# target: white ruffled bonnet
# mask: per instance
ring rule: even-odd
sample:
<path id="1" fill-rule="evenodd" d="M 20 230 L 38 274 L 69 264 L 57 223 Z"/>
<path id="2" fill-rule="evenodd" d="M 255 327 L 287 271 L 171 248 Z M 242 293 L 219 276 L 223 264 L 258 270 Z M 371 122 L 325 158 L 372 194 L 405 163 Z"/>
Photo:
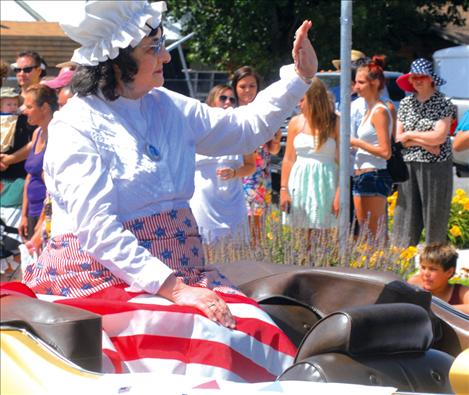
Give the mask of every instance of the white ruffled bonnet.
<path id="1" fill-rule="evenodd" d="M 73 22 L 60 24 L 65 33 L 73 40 L 82 45 L 74 51 L 71 61 L 81 65 L 95 66 L 99 63 L 118 56 L 120 48 L 125 48 L 129 46 L 135 47 L 153 29 L 159 26 L 162 20 L 162 14 L 166 9 L 166 3 L 162 1 L 149 4 L 147 1 L 111 1 L 95 0 L 85 2 L 82 14 L 73 18 Z"/>

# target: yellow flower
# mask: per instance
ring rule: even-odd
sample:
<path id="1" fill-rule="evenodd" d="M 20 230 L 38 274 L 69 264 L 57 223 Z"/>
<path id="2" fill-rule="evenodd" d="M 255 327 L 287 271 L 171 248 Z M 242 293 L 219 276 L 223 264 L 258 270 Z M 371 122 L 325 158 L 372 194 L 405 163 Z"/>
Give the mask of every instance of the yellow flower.
<path id="1" fill-rule="evenodd" d="M 350 267 L 354 268 L 358 268 L 360 264 L 355 260 L 354 260 L 350 263 Z"/>
<path id="2" fill-rule="evenodd" d="M 454 226 L 449 230 L 452 236 L 453 235 L 454 237 L 458 237 L 462 235 L 462 233 L 460 227 L 456 225 L 452 225 Z"/>
<path id="3" fill-rule="evenodd" d="M 463 207 L 465 211 L 469 211 L 469 199 L 468 199 L 463 203 Z"/>
<path id="4" fill-rule="evenodd" d="M 459 188 L 455 191 L 455 195 L 461 197 L 466 197 L 466 193 L 463 189 Z"/>
<path id="5" fill-rule="evenodd" d="M 272 232 L 268 232 L 266 235 L 266 236 L 269 240 L 273 240 L 273 236 Z"/>
<path id="6" fill-rule="evenodd" d="M 272 220 L 277 223 L 278 223 L 280 219 L 279 218 L 279 211 L 277 210 L 273 211 L 272 210 L 271 216 Z"/>
<path id="7" fill-rule="evenodd" d="M 417 248 L 414 246 L 409 246 L 409 247 L 401 252 L 400 257 L 402 259 L 405 261 L 408 261 L 415 257 L 417 253 Z"/>

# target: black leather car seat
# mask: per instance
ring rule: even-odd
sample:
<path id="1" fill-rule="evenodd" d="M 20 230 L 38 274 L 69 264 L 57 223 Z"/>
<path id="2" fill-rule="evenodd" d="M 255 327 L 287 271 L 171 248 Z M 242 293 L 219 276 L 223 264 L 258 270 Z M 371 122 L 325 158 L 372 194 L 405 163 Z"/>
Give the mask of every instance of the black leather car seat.
<path id="1" fill-rule="evenodd" d="M 370 305 L 351 308 L 332 313 L 316 323 L 303 340 L 299 348 L 294 365 L 289 368 L 280 376 L 278 380 L 302 380 L 318 382 L 332 382 L 396 387 L 400 391 L 439 393 L 452 393 L 449 381 L 449 371 L 454 359 L 449 354 L 430 348 L 433 338 L 432 325 L 427 311 L 418 305 L 403 303 L 392 303 L 388 304 Z"/>

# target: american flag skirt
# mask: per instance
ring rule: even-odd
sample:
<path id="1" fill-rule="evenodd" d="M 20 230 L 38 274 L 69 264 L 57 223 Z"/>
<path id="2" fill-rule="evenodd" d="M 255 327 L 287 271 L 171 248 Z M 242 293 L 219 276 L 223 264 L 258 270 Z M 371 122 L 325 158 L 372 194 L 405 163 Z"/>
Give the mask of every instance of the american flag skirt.
<path id="1" fill-rule="evenodd" d="M 127 286 L 87 253 L 82 251 L 76 238 L 72 234 L 52 238 L 38 262 L 27 269 L 24 276 L 25 282 L 39 298 L 84 309 L 102 315 L 103 331 L 103 371 L 109 373 L 157 371 L 161 373 L 172 373 L 246 382 L 272 381 L 292 363 L 297 350 L 287 337 L 255 302 L 230 285 L 229 281 L 219 271 L 203 269 L 202 248 L 194 219 L 187 208 L 131 221 L 125 224 L 147 248 L 169 266 L 190 285 L 211 288 L 227 303 L 236 321 L 236 329 L 228 329 L 208 319 L 203 312 L 195 308 L 177 305 L 161 297 L 144 293 L 133 293 L 126 290 Z M 176 236 L 166 238 L 166 244 L 157 238 L 163 234 Z"/>

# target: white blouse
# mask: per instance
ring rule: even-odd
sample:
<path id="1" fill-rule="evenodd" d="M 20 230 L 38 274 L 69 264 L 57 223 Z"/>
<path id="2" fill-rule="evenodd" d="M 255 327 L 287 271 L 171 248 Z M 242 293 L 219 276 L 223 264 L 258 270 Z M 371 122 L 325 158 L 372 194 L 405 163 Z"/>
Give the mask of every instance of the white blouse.
<path id="1" fill-rule="evenodd" d="M 234 109 L 212 108 L 198 101 L 162 88 L 154 89 L 139 100 L 120 98 L 113 102 L 94 96 L 82 98 L 74 97 L 56 114 L 49 126 L 49 139 L 44 160 L 45 183 L 53 201 L 52 235 L 71 233 L 76 235 L 83 249 L 92 255 L 115 275 L 131 285 L 131 289 L 155 293 L 173 271 L 139 244 L 134 235 L 123 227 L 122 222 L 168 210 L 187 207 L 194 189 L 195 153 L 211 156 L 251 153 L 258 146 L 271 138 L 304 94 L 308 87 L 289 66 L 288 71 L 282 71 L 280 80 L 259 93 L 252 104 Z M 149 145 L 158 151 L 159 160 L 149 154 Z"/>
<path id="2" fill-rule="evenodd" d="M 248 215 L 246 207 L 242 178 L 238 177 L 227 180 L 221 180 L 217 175 L 217 169 L 227 167 L 234 169 L 240 168 L 244 163 L 242 155 L 227 155 L 219 157 L 214 157 L 196 154 L 196 168 L 194 180 L 195 188 L 190 204 L 204 242 L 209 244 L 224 236 L 242 237 L 243 233 L 247 234 L 248 224 Z"/>

